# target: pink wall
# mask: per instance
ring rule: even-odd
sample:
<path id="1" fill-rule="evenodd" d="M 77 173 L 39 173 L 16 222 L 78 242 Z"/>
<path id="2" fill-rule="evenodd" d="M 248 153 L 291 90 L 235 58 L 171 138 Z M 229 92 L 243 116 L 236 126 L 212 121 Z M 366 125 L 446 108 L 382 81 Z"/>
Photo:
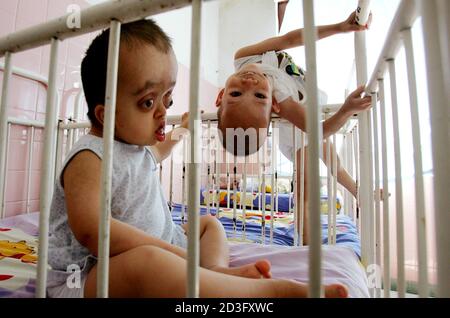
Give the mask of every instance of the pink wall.
<path id="1" fill-rule="evenodd" d="M 36 130 L 35 137 L 32 170 L 28 170 L 30 130 L 22 126 L 12 126 L 8 158 L 6 194 L 6 217 L 24 213 L 27 209 L 28 176 L 31 176 L 29 211 L 35 211 L 39 210 L 39 184 L 43 143 L 41 130 Z M 66 14 L 68 5 L 78 4 L 82 9 L 87 6 L 84 0 L 0 0 L 0 38 L 8 34 Z M 73 112 L 74 98 L 78 90 L 74 86 L 75 81 L 81 83 L 79 74 L 81 61 L 85 51 L 96 33 L 92 33 L 60 42 L 58 62 L 58 93 L 61 99 L 59 118 L 66 118 Z M 44 121 L 46 102 L 46 89 L 43 85 L 31 80 L 25 79 L 14 75 L 11 80 L 8 110 L 8 116 L 19 118 L 33 119 Z M 48 68 L 50 49 L 49 45 L 12 55 L 12 65 L 48 77 Z M 175 104 L 168 114 L 180 114 L 188 110 L 189 69 L 180 64 L 179 69 L 178 84 L 175 91 Z M 201 83 L 201 91 L 200 102 L 204 110 L 213 111 L 215 96 L 218 90 L 215 86 L 204 80 Z M 0 84 L 4 73 L 0 71 Z"/>

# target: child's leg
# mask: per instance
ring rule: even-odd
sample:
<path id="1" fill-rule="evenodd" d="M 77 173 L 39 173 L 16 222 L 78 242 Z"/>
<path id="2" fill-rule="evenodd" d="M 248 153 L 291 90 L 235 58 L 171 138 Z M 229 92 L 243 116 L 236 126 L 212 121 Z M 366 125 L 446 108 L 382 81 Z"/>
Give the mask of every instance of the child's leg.
<path id="1" fill-rule="evenodd" d="M 200 217 L 200 266 L 204 268 L 232 275 L 253 278 L 259 278 L 261 277 L 270 278 L 270 265 L 266 260 L 257 261 L 256 263 L 234 268 L 229 268 L 229 258 L 228 245 L 225 231 L 221 223 L 213 216 L 208 215 Z M 188 225 L 184 223 L 183 228 L 187 234 L 188 229 Z"/>
<path id="2" fill-rule="evenodd" d="M 347 172 L 344 167 L 342 167 L 340 159 L 338 155 L 336 156 L 337 160 L 337 179 L 339 183 L 343 186 L 356 198 L 357 192 L 356 184 L 352 177 Z M 323 152 L 324 156 L 323 161 L 326 166 L 327 162 L 327 143 L 325 140 L 323 143 Z M 331 155 L 330 162 L 332 166 L 331 169 L 333 166 L 333 153 L 336 152 L 334 144 L 330 142 Z M 334 172 L 332 168 L 332 172 L 334 176 Z"/>
<path id="3" fill-rule="evenodd" d="M 109 266 L 109 297 L 168 297 L 177 298 L 186 296 L 186 283 L 187 279 L 186 268 L 186 260 L 165 250 L 152 246 L 142 246 L 133 249 L 111 258 Z M 261 297 L 307 297 L 307 286 L 294 281 L 267 279 L 251 279 L 228 275 L 200 268 L 200 297 L 250 297 L 254 298 Z M 96 297 L 97 266 L 94 266 L 89 273 L 86 281 L 84 293 L 85 297 Z M 347 297 L 348 291 L 343 285 L 336 284 L 325 287 L 325 296 L 330 297 Z"/>

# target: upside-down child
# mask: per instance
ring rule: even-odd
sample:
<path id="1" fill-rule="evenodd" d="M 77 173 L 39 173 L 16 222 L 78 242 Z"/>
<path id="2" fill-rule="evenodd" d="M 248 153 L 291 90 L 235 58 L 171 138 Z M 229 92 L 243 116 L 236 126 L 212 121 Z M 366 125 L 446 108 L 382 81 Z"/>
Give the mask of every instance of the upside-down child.
<path id="1" fill-rule="evenodd" d="M 272 111 L 302 130 L 306 132 L 306 114 L 305 103 L 307 104 L 305 85 L 305 72 L 293 62 L 292 58 L 283 50 L 304 45 L 303 29 L 298 29 L 281 36 L 276 36 L 255 44 L 239 49 L 235 55 L 235 66 L 236 72 L 227 79 L 225 86 L 219 93 L 217 98 L 219 135 L 223 145 L 228 151 L 236 155 L 249 155 L 257 151 L 264 142 L 266 137 Z M 352 93 L 348 97 L 343 105 L 334 115 L 323 122 L 323 138 L 325 139 L 339 130 L 351 116 L 368 109 L 371 105 L 371 96 L 361 97 L 365 87 L 359 87 Z M 354 12 L 346 20 L 340 23 L 318 27 L 318 38 L 320 39 L 340 33 L 367 30 L 370 20 L 366 26 L 361 26 L 356 23 Z M 281 152 L 293 162 L 295 151 L 301 151 L 293 146 L 293 134 L 292 125 L 282 124 L 279 127 L 279 144 Z M 357 187 L 355 182 L 342 166 L 338 156 L 337 163 L 337 179 L 353 196 L 357 196 Z M 307 213 L 305 213 L 305 221 L 304 242 L 307 242 Z M 319 97 L 319 103 L 324 104 L 326 98 L 324 93 L 320 92 Z M 323 153 L 327 157 L 326 144 L 324 141 Z M 247 139 L 239 143 L 235 138 Z M 252 131 L 256 137 L 252 140 L 250 136 Z M 297 192 L 302 185 L 298 182 Z M 305 185 L 305 198 L 307 197 Z"/>
<path id="2" fill-rule="evenodd" d="M 177 63 L 169 38 L 152 20 L 143 20 L 122 25 L 121 32 L 115 125 L 113 172 L 112 179 L 109 278 L 109 296 L 114 297 L 186 297 L 187 274 L 186 269 L 186 225 L 176 225 L 172 220 L 158 177 L 157 163 L 168 156 L 177 142 L 170 139 L 173 131 L 166 136 L 164 130 L 167 109 L 172 105 L 172 93 L 177 79 Z M 48 290 L 49 297 L 96 297 L 98 230 L 98 223 L 100 210 L 101 166 L 103 155 L 102 127 L 104 122 L 107 60 L 109 29 L 93 40 L 82 62 L 81 72 L 84 91 L 88 106 L 88 116 L 92 125 L 90 133 L 79 140 L 67 156 L 56 185 L 51 208 L 49 251 L 49 262 L 52 268 L 49 274 Z M 213 217 L 203 216 L 200 220 L 200 297 L 306 297 L 308 286 L 293 281 L 271 279 L 270 263 L 265 260 L 235 268 L 229 268 L 228 247 L 223 226 Z M 325 295 L 331 297 L 346 297 L 348 292 L 345 286 L 336 284 L 325 286 Z M 68 269 L 72 264 L 80 268 L 81 283 L 75 287 L 67 282 L 72 273 Z M 185 113 L 182 126 L 187 129 L 189 116 Z"/>

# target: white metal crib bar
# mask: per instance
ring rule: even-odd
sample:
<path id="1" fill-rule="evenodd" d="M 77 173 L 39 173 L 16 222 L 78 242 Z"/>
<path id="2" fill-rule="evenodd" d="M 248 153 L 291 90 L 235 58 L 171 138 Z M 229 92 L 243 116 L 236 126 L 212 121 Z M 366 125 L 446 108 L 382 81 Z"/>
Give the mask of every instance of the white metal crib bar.
<path id="1" fill-rule="evenodd" d="M 398 116 L 398 104 L 396 76 L 395 63 L 393 59 L 388 60 L 391 92 L 392 120 L 393 121 L 394 143 L 395 179 L 396 191 L 395 189 L 396 209 L 396 228 L 397 240 L 396 244 L 397 248 L 397 290 L 399 298 L 404 298 L 406 290 L 405 291 L 404 250 L 403 201 L 402 173 L 401 169 L 400 144 L 399 119 Z"/>
<path id="2" fill-rule="evenodd" d="M 46 294 L 47 266 L 48 260 L 48 238 L 49 224 L 50 204 L 53 181 L 53 175 L 51 163 L 55 161 L 54 150 L 54 142 L 56 137 L 57 127 L 57 86 L 57 63 L 59 43 L 60 39 L 52 38 L 51 42 L 51 46 L 48 93 L 47 91 L 45 128 L 44 130 L 45 136 L 41 178 L 40 201 L 39 228 L 39 246 L 38 248 L 40 252 L 38 260 L 37 275 L 36 297 L 45 298 Z"/>
<path id="3" fill-rule="evenodd" d="M 387 139 L 386 116 L 385 89 L 384 91 L 384 80 L 380 79 L 378 82 L 380 101 L 380 110 L 381 132 L 381 143 L 382 165 L 382 170 L 383 178 L 382 176 L 383 194 L 383 259 L 383 280 L 384 298 L 390 298 L 391 281 L 390 268 L 390 244 L 389 199 L 388 161 L 387 156 Z"/>
<path id="4" fill-rule="evenodd" d="M 103 131 L 103 145 L 104 157 L 102 161 L 101 194 L 101 209 L 99 218 L 98 251 L 98 263 L 97 286 L 97 297 L 102 298 L 108 297 L 109 262 L 110 240 L 111 191 L 112 169 L 113 164 L 114 128 L 116 103 L 117 81 L 117 77 L 119 57 L 120 37 L 121 23 L 116 20 L 112 20 L 110 27 L 107 69 L 107 76 L 105 98 L 105 121 Z"/>
<path id="5" fill-rule="evenodd" d="M 0 176 L 6 176 L 6 151 L 7 141 L 6 137 L 7 133 L 7 107 L 9 100 L 9 85 L 11 78 L 12 71 L 11 54 L 10 52 L 6 52 L 5 57 L 5 67 L 3 75 L 2 89 L 2 93 L 0 103 L 0 136 L 2 136 L 0 139 Z M 5 199 L 4 193 L 6 188 L 5 185 L 6 178 L 3 178 L 0 183 L 0 215 L 3 219 L 5 208 Z"/>
<path id="6" fill-rule="evenodd" d="M 331 212 L 333 203 L 331 194 L 332 192 L 332 174 L 331 153 L 331 141 L 329 136 L 326 140 L 326 155 L 327 177 L 327 196 L 328 212 L 327 216 L 328 222 L 328 233 L 327 237 L 328 241 L 328 245 L 332 245 L 332 227 L 331 229 L 332 221 L 332 214 Z"/>
<path id="7" fill-rule="evenodd" d="M 337 173 L 338 175 L 337 166 L 337 159 L 336 138 L 338 137 L 334 133 L 333 138 L 332 156 L 333 164 L 332 170 L 333 172 L 333 176 L 332 181 L 333 179 L 332 202 L 333 202 L 331 211 L 332 215 L 332 228 L 333 232 L 332 238 L 332 242 L 335 246 L 336 242 L 337 232 L 337 222 L 336 218 L 337 214 L 337 209 L 336 205 L 337 199 Z"/>
<path id="8" fill-rule="evenodd" d="M 360 176 L 360 191 L 358 191 L 360 200 L 360 218 L 361 222 L 360 226 L 361 244 L 361 255 L 362 263 L 366 266 L 373 263 L 372 260 L 370 251 L 372 246 L 370 226 L 369 209 L 371 202 L 369 195 L 369 176 L 370 162 L 369 153 L 370 145 L 368 137 L 368 129 L 367 125 L 368 119 L 368 112 L 365 112 L 358 115 L 359 144 Z M 355 52 L 357 85 L 364 85 L 367 81 L 367 66 L 366 43 L 365 31 L 355 33 Z"/>
<path id="9" fill-rule="evenodd" d="M 421 131 L 419 119 L 416 76 L 415 71 L 415 60 L 413 46 L 412 34 L 411 29 L 407 29 L 402 32 L 403 39 L 405 46 L 410 102 L 412 132 L 414 153 L 415 187 L 416 213 L 417 242 L 418 256 L 418 266 L 419 270 L 418 277 L 419 286 L 418 291 L 419 297 L 428 297 L 428 281 L 426 231 L 424 188 L 421 143 Z"/>
<path id="10" fill-rule="evenodd" d="M 201 126 L 199 106 L 200 59 L 201 47 L 201 26 L 202 0 L 192 0 L 192 6 L 191 57 L 189 110 L 190 148 L 188 168 L 189 181 L 188 194 L 188 217 L 189 221 L 188 232 L 188 237 L 187 278 L 188 282 L 187 287 L 187 297 L 191 298 L 195 298 L 199 297 L 199 231 L 199 218 L 200 204 L 199 200 L 200 170 L 200 163 L 201 158 L 199 153 L 200 149 Z"/>
<path id="11" fill-rule="evenodd" d="M 379 143 L 378 114 L 377 99 L 377 95 L 378 94 L 374 93 L 371 95 L 372 99 L 372 106 L 371 119 L 373 127 L 374 167 L 375 197 L 374 195 L 375 205 L 375 257 L 376 271 L 381 265 L 381 232 L 380 197 L 380 172 Z M 376 286 L 375 293 L 375 298 L 381 298 L 381 286 Z"/>
<path id="12" fill-rule="evenodd" d="M 306 89 L 309 101 L 309 104 L 306 111 L 307 119 L 308 145 L 309 144 L 307 182 L 308 191 L 307 201 L 309 205 L 308 211 L 320 211 L 320 178 L 319 165 L 321 138 L 318 96 L 316 56 L 316 48 L 317 30 L 314 20 L 314 5 L 312 0 L 303 0 L 303 10 L 305 39 L 306 67 L 308 70 L 308 81 L 306 81 Z M 309 297 L 320 298 L 322 293 L 321 282 L 321 219 L 319 213 L 310 213 L 309 217 L 308 230 L 310 248 L 309 249 Z"/>

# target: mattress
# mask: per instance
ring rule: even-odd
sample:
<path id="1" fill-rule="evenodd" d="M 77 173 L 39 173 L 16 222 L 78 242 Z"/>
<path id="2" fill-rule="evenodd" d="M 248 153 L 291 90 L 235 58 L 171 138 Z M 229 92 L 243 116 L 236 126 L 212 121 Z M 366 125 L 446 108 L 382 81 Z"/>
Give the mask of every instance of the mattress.
<path id="1" fill-rule="evenodd" d="M 36 282 L 36 274 L 38 251 L 38 213 L 7 218 L 0 221 L 0 297 L 12 297 L 17 298 L 34 297 Z M 255 262 L 260 259 L 267 259 L 272 265 L 272 274 L 274 278 L 293 279 L 300 282 L 307 282 L 308 272 L 308 247 L 295 247 L 276 245 L 271 246 L 252 243 L 244 243 L 230 242 L 230 266 L 234 267 Z M 369 297 L 365 272 L 353 250 L 346 246 L 324 246 L 322 252 L 323 259 L 322 266 L 323 284 L 341 283 L 349 287 L 349 297 Z M 10 252 L 15 248 L 19 248 L 19 252 Z"/>
<path id="2" fill-rule="evenodd" d="M 262 234 L 262 211 L 247 210 L 245 220 L 241 209 L 236 209 L 236 222 L 233 221 L 233 209 L 223 208 L 219 208 L 219 219 L 225 229 L 229 241 L 261 243 L 290 246 L 294 246 L 294 219 L 292 213 L 274 212 L 273 231 L 272 243 L 270 240 L 271 216 L 268 210 L 265 215 L 265 235 L 263 239 Z M 361 246 L 359 237 L 356 226 L 350 217 L 339 213 L 336 217 L 336 244 L 338 245 L 350 247 L 359 258 L 361 255 Z M 322 244 L 328 244 L 328 216 L 323 214 L 321 218 L 322 226 Z M 181 204 L 173 204 L 172 209 L 172 216 L 175 223 L 181 224 Z M 208 212 L 207 207 L 201 206 L 201 215 L 206 215 Z M 216 208 L 210 207 L 210 213 L 216 216 Z"/>

